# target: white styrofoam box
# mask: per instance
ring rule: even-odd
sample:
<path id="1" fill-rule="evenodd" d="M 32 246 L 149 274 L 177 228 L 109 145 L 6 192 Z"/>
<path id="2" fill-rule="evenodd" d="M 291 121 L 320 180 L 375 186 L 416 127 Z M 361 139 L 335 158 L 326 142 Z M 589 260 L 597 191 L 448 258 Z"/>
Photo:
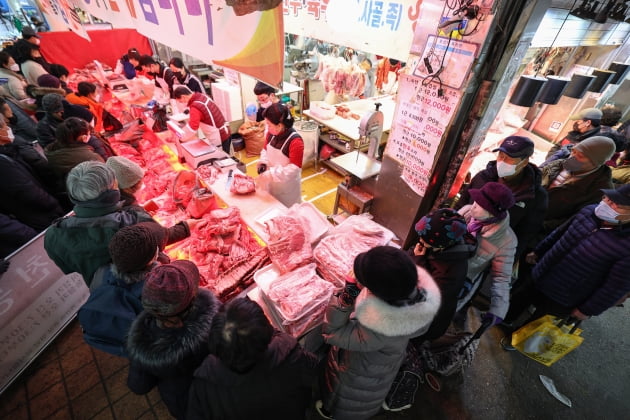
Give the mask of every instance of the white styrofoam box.
<path id="1" fill-rule="evenodd" d="M 227 122 L 230 122 L 243 119 L 243 112 L 241 104 L 241 95 L 239 87 L 230 85 L 226 83 L 212 83 L 211 88 L 213 99 L 216 104 L 222 112 Z"/>

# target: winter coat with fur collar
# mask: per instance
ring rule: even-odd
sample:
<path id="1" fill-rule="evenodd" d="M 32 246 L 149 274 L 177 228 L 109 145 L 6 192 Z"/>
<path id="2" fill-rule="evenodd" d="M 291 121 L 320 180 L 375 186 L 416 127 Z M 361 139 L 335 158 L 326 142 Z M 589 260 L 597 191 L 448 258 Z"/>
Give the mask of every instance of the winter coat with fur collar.
<path id="1" fill-rule="evenodd" d="M 193 302 L 190 311 L 184 320 L 184 327 L 164 329 L 157 326 L 155 318 L 144 310 L 132 324 L 128 338 L 127 347 L 130 363 L 127 384 L 131 391 L 141 395 L 149 392 L 157 386 L 162 399 L 171 414 L 178 419 L 185 419 L 189 390 L 195 370 L 209 353 L 208 341 L 213 317 L 220 307 L 220 302 L 209 290 L 199 289 L 198 294 Z"/>
<path id="2" fill-rule="evenodd" d="M 402 363 L 409 338 L 419 336 L 427 330 L 440 306 L 440 293 L 438 287 L 430 275 L 423 269 L 418 266 L 418 287 L 426 292 L 426 299 L 408 306 L 396 307 L 389 304 L 373 295 L 366 287 L 362 290 L 353 306 L 345 306 L 338 297 L 333 296 L 328 307 L 323 331 L 326 342 L 332 345 L 326 364 L 323 393 L 323 406 L 337 420 L 370 418 L 378 412 Z"/>

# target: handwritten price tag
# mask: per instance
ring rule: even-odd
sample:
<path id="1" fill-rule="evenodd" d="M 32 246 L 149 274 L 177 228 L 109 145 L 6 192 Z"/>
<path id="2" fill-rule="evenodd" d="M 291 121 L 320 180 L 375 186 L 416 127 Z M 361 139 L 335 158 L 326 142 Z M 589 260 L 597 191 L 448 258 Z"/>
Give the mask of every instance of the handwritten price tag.
<path id="1" fill-rule="evenodd" d="M 442 86 L 444 95 L 440 97 L 437 93 L 439 87 L 438 83 L 432 83 L 426 86 L 421 85 L 422 79 L 407 75 L 402 75 L 399 90 L 399 100 L 385 154 L 403 164 L 403 180 L 419 195 L 424 195 L 428 184 L 438 148 L 441 143 L 445 130 L 453 115 L 461 97 L 461 92 Z"/>

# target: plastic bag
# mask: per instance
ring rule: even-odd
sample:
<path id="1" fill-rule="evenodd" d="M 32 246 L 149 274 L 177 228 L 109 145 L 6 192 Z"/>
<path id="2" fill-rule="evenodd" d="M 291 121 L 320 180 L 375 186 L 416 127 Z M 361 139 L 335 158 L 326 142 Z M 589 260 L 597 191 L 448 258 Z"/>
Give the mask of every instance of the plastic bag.
<path id="1" fill-rule="evenodd" d="M 534 360 L 546 366 L 550 366 L 581 345 L 584 338 L 580 336 L 582 330 L 578 328 L 579 322 L 573 325 L 566 325 L 564 319 L 555 317 L 550 315 L 545 316 L 527 324 L 512 334 L 511 344 L 520 352 Z"/>

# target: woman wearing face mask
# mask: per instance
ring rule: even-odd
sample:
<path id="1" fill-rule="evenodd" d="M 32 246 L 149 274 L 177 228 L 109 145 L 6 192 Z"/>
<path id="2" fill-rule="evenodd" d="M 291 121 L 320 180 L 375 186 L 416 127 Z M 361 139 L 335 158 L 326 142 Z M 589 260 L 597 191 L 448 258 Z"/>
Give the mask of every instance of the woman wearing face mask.
<path id="1" fill-rule="evenodd" d="M 534 151 L 534 142 L 526 136 L 507 136 L 493 152 L 497 152 L 497 159 L 489 162 L 486 168 L 474 175 L 470 182 L 468 189 L 480 189 L 486 182 L 498 182 L 505 185 L 512 190 L 517 204 L 509 210 L 510 220 L 510 226 L 518 238 L 518 244 L 515 259 L 519 259 L 527 247 L 528 243 L 533 239 L 542 226 L 548 204 L 547 192 L 541 185 L 542 175 L 540 169 L 529 160 Z M 458 209 L 467 204 L 472 204 L 473 200 L 467 190 L 463 190 L 454 208 Z"/>
<path id="2" fill-rule="evenodd" d="M 458 311 L 465 309 L 483 281 L 491 281 L 491 301 L 489 310 L 484 314 L 484 320 L 488 320 L 493 325 L 500 323 L 505 317 L 509 306 L 510 286 L 512 270 L 517 243 L 517 239 L 509 224 L 509 215 L 508 211 L 515 203 L 515 198 L 511 190 L 505 185 L 494 182 L 488 182 L 480 189 L 471 189 L 469 192 L 474 201 L 472 205 L 463 206 L 459 212 L 463 215 L 467 223 L 469 232 L 477 238 L 478 246 L 474 256 L 468 260 L 467 281 L 465 287 L 466 293 L 462 293 L 457 306 Z"/>
<path id="3" fill-rule="evenodd" d="M 170 69 L 172 70 L 176 77 L 178 84 L 186 86 L 193 92 L 206 93 L 202 83 L 195 75 L 191 74 L 184 64 L 181 58 L 175 57 L 170 60 L 169 65 Z"/>
<path id="4" fill-rule="evenodd" d="M 260 106 L 257 112 L 256 117 L 257 122 L 264 120 L 263 112 L 273 104 L 279 102 L 279 98 L 276 97 L 276 90 L 272 86 L 268 85 L 264 82 L 258 81 L 254 88 L 254 93 L 257 97 L 257 101 Z"/>
<path id="5" fill-rule="evenodd" d="M 265 109 L 264 115 L 267 131 L 265 145 L 262 150 L 260 159 L 257 165 L 257 170 L 260 175 L 258 179 L 258 186 L 269 191 L 278 200 L 288 207 L 301 201 L 301 169 L 303 160 L 304 146 L 303 138 L 292 128 L 294 121 L 288 109 L 280 103 L 276 103 Z"/>
<path id="6" fill-rule="evenodd" d="M 27 83 L 24 77 L 17 73 L 20 71 L 20 67 L 8 53 L 4 51 L 0 51 L 0 78 L 7 78 L 6 89 L 11 96 L 18 100 L 22 100 L 28 97 L 25 90 Z"/>
<path id="7" fill-rule="evenodd" d="M 85 106 L 95 116 L 94 128 L 97 133 L 101 133 L 104 131 L 103 124 L 103 113 L 104 109 L 102 104 L 100 102 L 100 96 L 97 92 L 96 85 L 89 82 L 80 82 L 77 86 L 77 93 L 71 93 L 66 96 L 66 100 L 72 104 Z"/>
<path id="8" fill-rule="evenodd" d="M 39 232 L 48 227 L 53 220 L 63 215 L 63 211 L 58 202 L 49 192 L 42 181 L 36 176 L 37 171 L 24 156 L 18 146 L 12 143 L 13 137 L 11 130 L 7 125 L 4 116 L 0 115 L 0 176 L 5 182 L 0 183 L 0 212 Z"/>

